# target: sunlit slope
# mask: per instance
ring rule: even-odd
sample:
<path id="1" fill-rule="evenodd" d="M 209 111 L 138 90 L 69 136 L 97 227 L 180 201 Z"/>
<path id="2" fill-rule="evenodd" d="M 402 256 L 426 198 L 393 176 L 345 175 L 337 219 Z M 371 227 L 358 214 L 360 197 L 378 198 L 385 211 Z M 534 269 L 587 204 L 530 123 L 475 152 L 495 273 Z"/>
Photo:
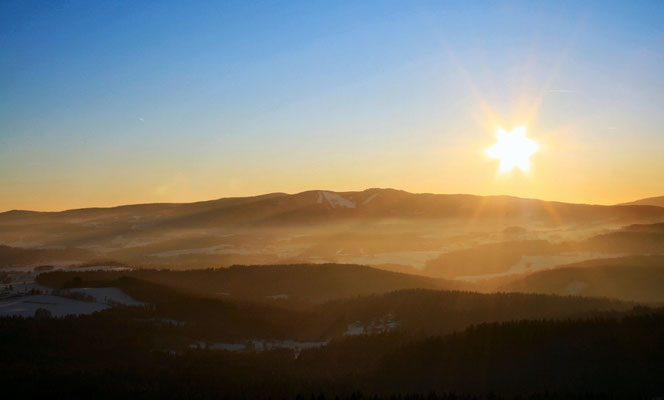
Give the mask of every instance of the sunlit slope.
<path id="1" fill-rule="evenodd" d="M 497 274 L 508 271 L 526 256 L 536 256 L 541 257 L 552 256 L 570 250 L 570 246 L 566 244 L 554 244 L 544 240 L 525 240 L 521 241 L 514 241 L 483 244 L 465 249 L 444 253 L 428 261 L 423 271 L 424 274 L 450 279 Z"/>
<path id="2" fill-rule="evenodd" d="M 633 301 L 659 303 L 664 302 L 664 256 L 634 256 L 588 261 L 531 274 L 503 286 L 500 290 L 534 293 L 549 293 L 563 295 L 598 296 L 616 298 Z"/>
<path id="3" fill-rule="evenodd" d="M 421 273 L 446 279 L 488 277 L 509 274 L 520 274 L 532 272 L 542 269 L 549 269 L 558 265 L 598 258 L 611 258 L 617 255 L 664 254 L 664 224 L 636 224 L 613 230 L 605 230 L 581 240 L 522 240 L 500 241 L 472 246 L 464 249 L 445 252 L 428 261 Z"/>

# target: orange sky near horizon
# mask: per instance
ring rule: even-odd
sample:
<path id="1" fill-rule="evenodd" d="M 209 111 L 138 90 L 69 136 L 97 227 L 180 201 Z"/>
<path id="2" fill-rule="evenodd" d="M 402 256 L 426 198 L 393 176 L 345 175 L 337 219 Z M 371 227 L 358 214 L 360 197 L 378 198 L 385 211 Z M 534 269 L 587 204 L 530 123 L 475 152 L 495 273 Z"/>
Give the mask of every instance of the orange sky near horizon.
<path id="1" fill-rule="evenodd" d="M 119 154 L 115 151 L 78 154 L 65 162 L 46 151 L 38 154 L 33 163 L 16 177 L 9 170 L 0 171 L 5 186 L 0 201 L 0 211 L 19 209 L 46 211 L 160 202 L 192 202 L 228 197 L 252 196 L 275 192 L 294 193 L 310 190 L 359 191 L 374 187 L 399 189 L 415 193 L 506 195 L 555 201 L 611 205 L 664 194 L 664 160 L 660 151 L 664 146 L 664 135 L 649 145 L 640 141 L 629 142 L 616 127 L 589 135 L 584 125 L 559 127 L 539 124 L 538 115 L 515 107 L 510 119 L 520 122 L 511 124 L 497 118 L 495 112 L 473 101 L 457 123 L 441 122 L 431 125 L 413 125 L 414 136 L 395 130 L 386 135 L 383 142 L 364 143 L 371 151 L 352 149 L 358 137 L 347 135 L 319 144 L 314 140 L 296 147 L 283 140 L 255 146 L 243 142 L 222 157 L 215 157 L 216 146 L 182 144 L 182 150 L 166 157 L 159 151 L 168 149 L 157 146 L 138 153 Z M 499 161 L 486 155 L 486 149 L 494 144 L 496 129 L 504 126 L 508 131 L 523 124 L 527 129 L 527 137 L 536 140 L 539 150 L 530 157 L 532 167 L 526 172 L 516 169 L 506 173 L 499 173 Z M 471 124 L 469 130 L 460 126 L 464 121 Z M 58 168 L 49 168 L 50 163 L 59 163 Z"/>
<path id="2" fill-rule="evenodd" d="M 402 151 L 384 150 L 356 158 L 333 155 L 318 162 L 286 155 L 265 153 L 246 160 L 239 166 L 234 161 L 219 165 L 174 165 L 160 166 L 121 164 L 91 171 L 83 167 L 71 170 L 70 174 L 35 185 L 25 182 L 16 182 L 15 186 L 0 197 L 0 210 L 22 209 L 46 211 L 160 202 L 192 202 L 228 197 L 251 196 L 275 192 L 294 193 L 310 190 L 359 191 L 374 187 L 399 189 L 415 193 L 506 195 L 556 201 L 610 205 L 664 194 L 664 181 L 659 171 L 664 171 L 664 160 L 652 161 L 657 155 L 639 158 L 629 153 L 636 150 L 625 148 L 623 154 L 606 160 L 592 155 L 610 150 L 611 144 L 587 144 L 560 139 L 563 135 L 528 132 L 528 136 L 536 140 L 541 148 L 531 158 L 531 168 L 527 173 L 516 169 L 508 173 L 498 173 L 498 160 L 491 160 L 484 152 L 494 142 L 493 133 L 486 132 L 475 139 L 459 137 L 457 141 L 446 141 L 437 145 L 421 144 Z M 134 172 L 140 168 L 145 169 L 139 175 Z"/>

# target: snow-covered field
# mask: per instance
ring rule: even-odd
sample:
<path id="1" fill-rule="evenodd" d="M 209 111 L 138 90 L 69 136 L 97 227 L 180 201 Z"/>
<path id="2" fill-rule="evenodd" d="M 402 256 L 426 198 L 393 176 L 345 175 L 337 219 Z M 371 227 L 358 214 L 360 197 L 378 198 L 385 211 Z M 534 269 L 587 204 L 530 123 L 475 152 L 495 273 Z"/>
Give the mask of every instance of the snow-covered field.
<path id="1" fill-rule="evenodd" d="M 296 352 L 307 349 L 320 347 L 326 345 L 328 341 L 312 342 L 301 342 L 290 340 L 276 340 L 255 339 L 240 343 L 232 343 L 214 342 L 198 341 L 188 346 L 191 348 L 197 348 L 215 350 L 238 351 L 253 351 L 260 352 L 275 349 L 290 349 Z"/>
<path id="2" fill-rule="evenodd" d="M 27 296 L 14 297 L 0 301 L 0 316 L 10 316 L 33 317 L 37 309 L 45 309 L 51 312 L 52 317 L 60 317 L 68 315 L 72 315 L 89 314 L 109 308 L 111 306 L 101 303 L 80 301 L 58 296 L 48 295 L 33 295 Z"/>
<path id="3" fill-rule="evenodd" d="M 86 294 L 94 298 L 96 303 L 111 304 L 118 304 L 131 306 L 142 305 L 145 303 L 135 300 L 118 288 L 112 287 L 105 287 L 103 288 L 82 288 L 72 289 L 69 291 Z"/>
<path id="4" fill-rule="evenodd" d="M 131 270 L 131 268 L 125 267 L 116 266 L 100 265 L 96 265 L 94 266 L 80 267 L 70 268 L 70 270 L 79 272 L 100 271 L 126 271 Z"/>
<path id="5" fill-rule="evenodd" d="M 285 300 L 289 298 L 290 296 L 287 294 L 275 294 L 277 295 L 271 295 L 266 297 L 273 300 Z"/>
<path id="6" fill-rule="evenodd" d="M 394 317 L 391 313 L 367 323 L 362 323 L 361 321 L 357 321 L 348 325 L 346 331 L 342 334 L 345 336 L 350 336 L 370 334 L 376 334 L 388 332 L 394 330 L 399 326 L 399 322 L 394 320 Z"/>
<path id="7" fill-rule="evenodd" d="M 91 296 L 95 301 L 83 301 L 55 294 L 50 288 L 37 284 L 34 280 L 37 273 L 10 274 L 11 282 L 11 289 L 2 289 L 3 297 L 0 301 L 0 316 L 10 316 L 33 317 L 37 309 L 47 309 L 54 318 L 69 315 L 76 315 L 89 314 L 107 309 L 114 305 L 141 305 L 144 304 L 135 300 L 121 290 L 113 287 L 99 288 L 88 288 L 72 289 L 67 292 L 81 293 Z"/>

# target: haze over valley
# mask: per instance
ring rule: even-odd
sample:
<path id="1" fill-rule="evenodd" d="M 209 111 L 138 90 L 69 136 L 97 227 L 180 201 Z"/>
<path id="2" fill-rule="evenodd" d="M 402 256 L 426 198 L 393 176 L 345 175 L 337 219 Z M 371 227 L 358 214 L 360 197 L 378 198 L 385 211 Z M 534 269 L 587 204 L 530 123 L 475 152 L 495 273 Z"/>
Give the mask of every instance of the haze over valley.
<path id="1" fill-rule="evenodd" d="M 309 191 L 293 195 L 273 194 L 247 198 L 232 198 L 185 204 L 152 204 L 55 212 L 12 211 L 0 214 L 0 233 L 3 269 L 27 270 L 46 265 L 63 269 L 74 268 L 78 265 L 122 265 L 137 268 L 201 269 L 257 264 L 261 265 L 334 263 L 366 265 L 381 269 L 454 281 L 460 287 L 493 290 L 506 287 L 507 282 L 564 265 L 591 260 L 605 260 L 606 265 L 622 264 L 621 259 L 636 255 L 662 255 L 664 251 L 664 208 L 644 205 L 602 206 L 551 202 L 505 196 L 487 196 L 416 194 L 390 189 L 371 189 L 360 192 Z M 554 291 L 563 294 L 580 294 L 594 283 L 570 278 L 569 284 Z M 598 291 L 594 295 L 616 297 L 613 293 Z"/>

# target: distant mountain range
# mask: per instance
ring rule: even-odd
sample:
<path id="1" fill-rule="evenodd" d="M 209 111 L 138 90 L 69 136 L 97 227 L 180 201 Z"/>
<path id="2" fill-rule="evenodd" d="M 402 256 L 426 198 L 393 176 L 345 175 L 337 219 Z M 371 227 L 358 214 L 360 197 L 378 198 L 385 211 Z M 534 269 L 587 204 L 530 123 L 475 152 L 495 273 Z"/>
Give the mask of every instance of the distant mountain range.
<path id="1" fill-rule="evenodd" d="M 628 221 L 664 216 L 664 210 L 654 205 L 645 204 L 649 199 L 642 200 L 631 204 L 608 206 L 555 202 L 506 196 L 481 196 L 457 194 L 444 194 L 412 193 L 391 189 L 370 189 L 356 192 L 308 191 L 296 194 L 273 193 L 259 196 L 230 198 L 191 203 L 165 203 L 130 205 L 107 208 L 86 208 L 58 212 L 12 211 L 0 213 L 0 224 L 5 226 L 41 223 L 53 223 L 64 222 L 78 224 L 89 222 L 116 224 L 130 224 L 144 228 L 152 226 L 169 227 L 254 226 L 306 225 L 351 218 L 370 219 L 397 218 L 413 219 L 434 218 L 511 219 L 528 218 L 551 224 L 572 223 L 610 218 Z"/>
<path id="2" fill-rule="evenodd" d="M 505 273 L 515 263 L 527 256 L 536 259 L 525 261 L 524 268 L 537 269 L 557 261 L 545 260 L 544 256 L 583 251 L 658 253 L 663 237 L 657 232 L 649 232 L 664 222 L 664 208 L 650 205 L 620 205 L 608 206 L 554 202 L 505 196 L 480 196 L 457 194 L 418 194 L 392 189 L 369 189 L 355 192 L 309 191 L 296 194 L 275 193 L 251 197 L 226 198 L 192 203 L 139 204 L 107 208 L 91 208 L 54 212 L 14 211 L 0 213 L 0 246 L 0 268 L 26 267 L 48 264 L 63 266 L 92 261 L 109 260 L 141 266 L 166 266 L 180 269 L 255 264 L 341 263 L 374 265 L 397 271 L 411 271 L 410 266 L 434 276 L 448 279 L 472 274 Z M 581 261 L 591 256 L 578 255 L 562 262 Z M 572 240 L 582 245 L 563 244 Z M 619 230 L 631 225 L 630 231 Z M 500 242 L 513 242 L 508 247 Z"/>

